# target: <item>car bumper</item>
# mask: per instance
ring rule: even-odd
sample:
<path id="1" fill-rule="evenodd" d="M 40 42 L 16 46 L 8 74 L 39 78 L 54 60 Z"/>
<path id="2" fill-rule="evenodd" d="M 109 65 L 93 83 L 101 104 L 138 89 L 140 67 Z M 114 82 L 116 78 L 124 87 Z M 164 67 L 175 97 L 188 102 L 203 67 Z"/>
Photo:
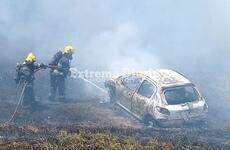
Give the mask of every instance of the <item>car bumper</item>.
<path id="1" fill-rule="evenodd" d="M 187 118 L 173 119 L 159 119 L 158 122 L 159 126 L 166 127 L 180 127 L 184 125 L 185 124 L 194 124 L 205 121 L 206 119 L 206 115 L 202 115 L 202 116 L 191 117 Z"/>

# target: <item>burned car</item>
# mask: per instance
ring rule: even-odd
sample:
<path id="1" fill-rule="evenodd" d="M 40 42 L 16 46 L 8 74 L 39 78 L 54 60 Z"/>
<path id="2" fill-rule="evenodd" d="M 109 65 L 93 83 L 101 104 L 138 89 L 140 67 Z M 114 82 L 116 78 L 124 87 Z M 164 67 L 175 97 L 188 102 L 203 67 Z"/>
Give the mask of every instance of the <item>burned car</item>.
<path id="1" fill-rule="evenodd" d="M 181 74 L 177 72 L 172 70 L 162 69 L 157 69 L 155 70 L 151 70 L 139 72 L 132 73 L 115 77 L 105 82 L 105 87 L 108 88 L 110 97 L 110 102 L 116 104 L 122 108 L 130 114 L 139 120 L 147 124 L 151 123 L 155 125 L 162 126 L 175 126 L 182 125 L 186 123 L 195 123 L 205 120 L 208 109 L 207 104 L 194 84 Z"/>

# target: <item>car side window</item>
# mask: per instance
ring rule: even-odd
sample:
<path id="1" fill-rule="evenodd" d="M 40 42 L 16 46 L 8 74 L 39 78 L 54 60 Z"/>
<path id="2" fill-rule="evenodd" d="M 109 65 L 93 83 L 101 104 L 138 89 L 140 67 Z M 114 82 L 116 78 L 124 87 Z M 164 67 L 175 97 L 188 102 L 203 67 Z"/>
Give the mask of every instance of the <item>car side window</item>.
<path id="1" fill-rule="evenodd" d="M 139 89 L 137 93 L 138 94 L 145 97 L 150 98 L 154 93 L 156 89 L 156 88 L 153 84 L 146 80 L 144 81 L 143 82 Z"/>
<path id="2" fill-rule="evenodd" d="M 123 78 L 123 82 L 122 80 L 123 85 L 131 90 L 135 91 L 141 83 L 142 79 L 143 78 L 136 76 L 133 75 Z"/>

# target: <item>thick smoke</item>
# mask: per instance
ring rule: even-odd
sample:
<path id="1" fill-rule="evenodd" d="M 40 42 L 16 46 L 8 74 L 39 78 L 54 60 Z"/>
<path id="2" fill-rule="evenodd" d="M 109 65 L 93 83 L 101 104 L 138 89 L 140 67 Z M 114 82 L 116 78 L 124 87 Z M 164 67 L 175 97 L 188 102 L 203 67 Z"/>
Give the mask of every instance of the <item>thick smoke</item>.
<path id="1" fill-rule="evenodd" d="M 230 109 L 225 105 L 229 103 L 230 95 L 226 85 L 229 81 L 228 77 L 230 73 L 228 59 L 230 46 L 229 42 L 230 36 L 230 20 L 229 18 L 230 2 L 226 0 L 195 0 L 191 1 L 177 0 L 173 1 L 169 0 L 149 0 L 145 1 L 131 0 L 113 0 L 109 1 L 103 0 L 86 0 L 82 1 L 78 0 L 71 0 L 67 1 L 63 0 L 55 1 L 40 0 L 34 1 L 27 0 L 21 1 L 11 0 L 1 0 L 0 5 L 0 47 L 1 51 L 0 60 L 0 70 L 12 70 L 17 61 L 22 61 L 26 54 L 31 51 L 37 55 L 38 61 L 47 63 L 53 54 L 67 44 L 73 45 L 77 48 L 73 65 L 80 69 L 99 70 L 118 70 L 124 68 L 138 69 L 159 68 L 172 68 L 178 70 L 186 75 L 200 87 L 210 104 L 212 110 L 218 100 L 218 109 Z"/>
<path id="2" fill-rule="evenodd" d="M 3 0 L 0 6 L 0 12 L 1 16 L 0 21 L 0 32 L 2 56 L 1 63 L 9 62 L 13 64 L 18 60 L 22 59 L 27 52 L 31 51 L 35 52 L 41 61 L 48 61 L 54 52 L 61 49 L 64 45 L 69 44 L 75 45 L 78 49 L 76 53 L 76 60 L 75 64 L 82 68 L 105 69 L 110 69 L 124 67 L 155 67 L 162 66 L 190 70 L 196 68 L 205 67 L 214 67 L 222 71 L 225 70 L 226 61 L 229 47 L 228 41 L 229 35 L 226 30 L 230 23 L 227 16 L 228 6 L 229 2 L 225 1 L 201 1 L 197 0 L 188 2 L 180 0 L 174 1 L 167 0 L 161 1 L 148 1 L 144 2 L 134 1 L 99 1 L 77 1 L 73 0 L 67 1 L 50 1 L 40 0 L 35 2 L 29 1 L 20 2 Z M 122 60 L 119 65 L 117 59 Z M 98 63 L 98 57 L 101 57 Z"/>
<path id="3" fill-rule="evenodd" d="M 93 56 L 92 60 L 89 56 L 84 56 L 82 61 L 86 60 L 86 63 L 92 68 L 104 68 L 108 69 L 112 71 L 120 70 L 123 68 L 139 69 L 148 68 L 155 68 L 160 66 L 159 60 L 154 54 L 150 52 L 152 48 L 150 45 L 143 45 L 143 41 L 139 30 L 134 24 L 130 23 L 122 23 L 124 24 L 119 24 L 117 28 L 110 30 L 104 31 L 97 35 L 92 37 L 84 51 L 91 54 Z M 103 58 L 96 60 L 95 64 L 95 58 Z"/>

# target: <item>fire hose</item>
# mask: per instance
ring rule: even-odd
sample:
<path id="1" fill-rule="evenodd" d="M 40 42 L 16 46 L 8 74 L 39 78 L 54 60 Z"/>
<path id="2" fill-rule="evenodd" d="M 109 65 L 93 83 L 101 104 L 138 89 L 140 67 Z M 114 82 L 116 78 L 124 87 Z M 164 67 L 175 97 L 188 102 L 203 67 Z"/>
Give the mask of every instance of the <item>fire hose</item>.
<path id="1" fill-rule="evenodd" d="M 12 122 L 16 115 L 18 111 L 20 106 L 21 106 L 24 95 L 25 89 L 28 84 L 28 82 L 24 82 L 22 88 L 22 92 L 21 90 L 20 96 L 18 100 L 18 102 L 13 114 L 12 114 L 10 118 L 5 124 L 7 124 L 11 122 Z M 107 91 L 104 89 L 98 86 L 94 83 L 84 78 L 80 77 L 78 78 L 80 78 L 86 82 L 97 88 L 103 92 L 103 93 L 107 94 Z M 50 66 L 52 65 L 48 66 L 50 68 L 54 68 L 57 66 Z M 35 72 L 39 71 L 40 70 L 42 69 L 40 68 L 38 69 L 36 69 Z"/>
<path id="2" fill-rule="evenodd" d="M 17 113 L 20 106 L 21 106 L 24 95 L 24 93 L 25 89 L 28 84 L 28 82 L 24 82 L 22 87 L 22 91 L 21 91 L 19 99 L 16 107 L 13 114 L 12 114 L 10 118 L 5 124 L 7 124 L 11 122 L 12 122 L 12 121 L 15 117 Z"/>
<path id="3" fill-rule="evenodd" d="M 18 111 L 20 106 L 21 106 L 23 100 L 24 94 L 26 87 L 28 84 L 28 82 L 26 81 L 21 84 L 23 85 L 22 88 L 19 99 L 18 98 L 18 102 L 14 111 L 9 120 L 3 124 L 8 124 L 12 122 L 16 115 Z M 33 72 L 36 72 L 42 69 L 40 68 L 37 69 Z"/>
<path id="4" fill-rule="evenodd" d="M 79 78 L 88 83 L 100 90 L 104 93 L 106 93 L 108 92 L 104 89 L 100 87 L 94 83 L 82 77 L 78 76 L 78 78 Z M 48 68 L 55 69 L 59 67 L 55 65 L 48 65 Z M 76 72 L 77 71 L 73 72 L 76 73 Z M 76 78 L 76 77 L 72 77 L 75 78 Z"/>

